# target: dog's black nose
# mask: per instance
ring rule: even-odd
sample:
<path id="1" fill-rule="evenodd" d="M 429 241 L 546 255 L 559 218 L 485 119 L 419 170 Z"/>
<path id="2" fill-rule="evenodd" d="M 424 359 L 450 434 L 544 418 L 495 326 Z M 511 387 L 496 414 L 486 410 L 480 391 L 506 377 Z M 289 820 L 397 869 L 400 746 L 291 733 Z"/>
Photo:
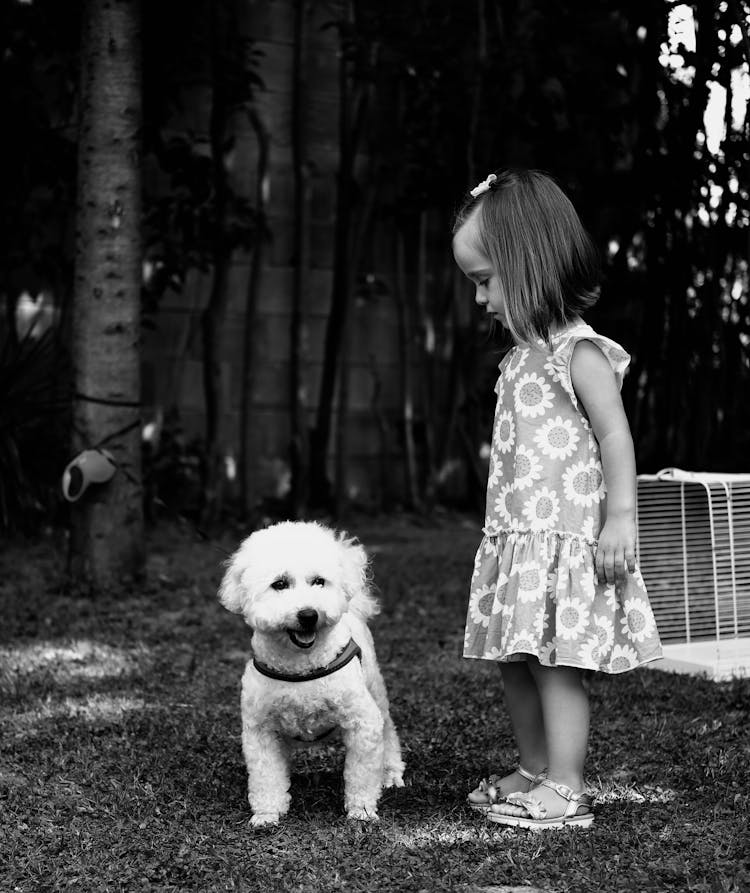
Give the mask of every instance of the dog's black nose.
<path id="1" fill-rule="evenodd" d="M 317 623 L 318 619 L 318 612 L 313 609 L 303 609 L 297 612 L 297 618 L 300 624 L 304 628 L 314 627 Z"/>

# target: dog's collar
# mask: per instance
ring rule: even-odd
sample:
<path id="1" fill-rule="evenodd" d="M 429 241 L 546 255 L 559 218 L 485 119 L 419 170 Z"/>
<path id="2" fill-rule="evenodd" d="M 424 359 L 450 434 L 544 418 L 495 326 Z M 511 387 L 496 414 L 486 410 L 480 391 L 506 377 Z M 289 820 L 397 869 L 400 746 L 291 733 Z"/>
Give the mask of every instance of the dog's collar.
<path id="1" fill-rule="evenodd" d="M 253 663 L 255 667 L 261 674 L 273 679 L 292 682 L 302 682 L 322 678 L 335 672 L 348 664 L 356 657 L 361 660 L 361 647 L 351 638 L 345 647 L 329 664 L 306 673 L 287 673 L 279 671 L 253 658 Z"/>

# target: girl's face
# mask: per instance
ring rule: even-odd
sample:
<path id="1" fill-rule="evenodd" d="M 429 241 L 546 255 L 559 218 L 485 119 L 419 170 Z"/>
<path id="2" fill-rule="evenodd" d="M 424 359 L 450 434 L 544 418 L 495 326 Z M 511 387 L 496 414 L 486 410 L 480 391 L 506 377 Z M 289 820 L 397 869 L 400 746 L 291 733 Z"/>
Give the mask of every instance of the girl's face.
<path id="1" fill-rule="evenodd" d="M 453 240 L 453 252 L 457 265 L 475 286 L 475 302 L 506 328 L 505 293 L 489 259 L 480 248 L 476 211 L 461 227 L 455 234 Z"/>

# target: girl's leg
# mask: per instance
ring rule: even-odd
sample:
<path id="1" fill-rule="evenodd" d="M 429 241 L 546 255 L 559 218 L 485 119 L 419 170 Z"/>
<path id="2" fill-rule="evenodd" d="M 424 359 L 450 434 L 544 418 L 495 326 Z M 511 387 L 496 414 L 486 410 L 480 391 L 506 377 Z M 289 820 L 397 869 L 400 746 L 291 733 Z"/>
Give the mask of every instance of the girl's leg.
<path id="1" fill-rule="evenodd" d="M 542 704 L 536 680 L 532 674 L 528 661 L 500 663 L 504 689 L 504 699 L 510 718 L 519 753 L 519 764 L 526 770 L 534 774 L 542 772 L 548 765 L 547 749 Z M 515 791 L 525 791 L 530 787 L 529 781 L 514 772 L 501 781 L 499 786 L 503 795 Z"/>
<path id="2" fill-rule="evenodd" d="M 537 775 L 546 768 L 546 748 L 541 705 L 536 685 L 527 663 L 524 661 L 500 664 L 504 687 L 504 698 L 510 718 L 519 753 L 519 763 L 526 771 Z M 513 792 L 527 792 L 533 784 L 529 780 L 514 770 L 494 783 L 501 798 Z M 469 801 L 478 805 L 484 805 L 488 803 L 487 793 L 480 787 L 469 795 Z"/>
<path id="3" fill-rule="evenodd" d="M 589 729 L 589 703 L 587 693 L 583 686 L 581 670 L 571 667 L 545 667 L 533 658 L 529 663 L 530 671 L 536 681 L 543 714 L 548 763 L 548 777 L 579 792 L 584 787 L 583 770 L 588 747 Z"/>
<path id="4" fill-rule="evenodd" d="M 546 745 L 548 776 L 550 780 L 566 785 L 577 792 L 584 790 L 583 770 L 588 746 L 589 724 L 589 708 L 588 697 L 582 683 L 582 674 L 579 669 L 568 667 L 547 667 L 540 665 L 536 659 L 529 659 L 529 670 L 536 684 L 541 705 Z M 547 808 L 549 816 L 562 815 L 568 803 L 556 792 L 545 786 L 539 786 L 534 789 L 534 798 L 542 802 Z M 505 814 L 523 814 L 523 808 L 515 805 L 500 803 L 494 809 Z"/>

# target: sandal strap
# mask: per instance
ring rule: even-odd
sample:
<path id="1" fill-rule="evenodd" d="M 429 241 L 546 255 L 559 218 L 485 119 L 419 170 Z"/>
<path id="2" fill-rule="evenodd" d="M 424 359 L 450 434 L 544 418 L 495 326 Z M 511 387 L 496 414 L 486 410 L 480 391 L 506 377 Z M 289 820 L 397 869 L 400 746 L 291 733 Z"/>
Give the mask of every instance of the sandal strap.
<path id="1" fill-rule="evenodd" d="M 542 780 L 546 778 L 546 768 L 538 774 L 533 774 L 519 765 L 513 770 L 527 780 L 537 786 Z M 482 779 L 479 783 L 477 789 L 484 793 L 488 793 L 489 786 L 495 786 L 499 780 L 503 777 L 501 774 L 492 774 L 487 777 Z"/>
<path id="2" fill-rule="evenodd" d="M 525 779 L 537 785 L 544 779 L 546 778 L 546 768 L 542 770 L 539 774 L 534 774 L 524 769 L 522 766 L 518 765 L 515 771 Z"/>
<path id="3" fill-rule="evenodd" d="M 577 792 L 568 786 L 554 781 L 548 778 L 545 778 L 539 782 L 539 786 L 545 786 L 553 790 L 563 798 L 571 803 L 579 804 L 589 806 L 593 805 L 593 798 L 584 791 Z"/>
<path id="4" fill-rule="evenodd" d="M 476 789 L 470 793 L 482 795 L 486 798 L 486 804 L 479 800 L 470 800 L 469 803 L 477 808 L 485 808 L 502 801 L 504 798 L 498 789 L 497 784 L 503 776 L 496 774 L 492 774 L 480 781 Z M 546 768 L 536 775 L 530 772 L 519 765 L 514 771 L 534 786 L 538 785 L 546 776 Z"/>

